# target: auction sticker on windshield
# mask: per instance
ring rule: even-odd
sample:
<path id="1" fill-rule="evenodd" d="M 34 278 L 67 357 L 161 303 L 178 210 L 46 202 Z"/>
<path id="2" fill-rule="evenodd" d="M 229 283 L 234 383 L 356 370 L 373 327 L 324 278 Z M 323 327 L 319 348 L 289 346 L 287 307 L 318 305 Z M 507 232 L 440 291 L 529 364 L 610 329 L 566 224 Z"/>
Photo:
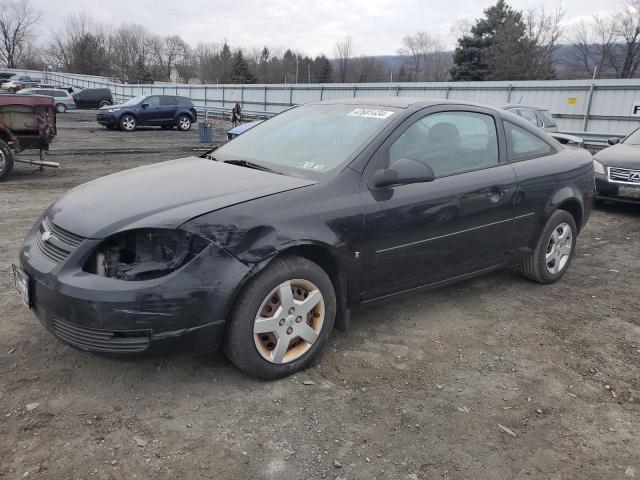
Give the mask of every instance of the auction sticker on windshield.
<path id="1" fill-rule="evenodd" d="M 394 114 L 394 112 L 390 111 L 379 110 L 371 109 L 356 109 L 347 114 L 350 116 L 372 118 L 384 119 Z"/>

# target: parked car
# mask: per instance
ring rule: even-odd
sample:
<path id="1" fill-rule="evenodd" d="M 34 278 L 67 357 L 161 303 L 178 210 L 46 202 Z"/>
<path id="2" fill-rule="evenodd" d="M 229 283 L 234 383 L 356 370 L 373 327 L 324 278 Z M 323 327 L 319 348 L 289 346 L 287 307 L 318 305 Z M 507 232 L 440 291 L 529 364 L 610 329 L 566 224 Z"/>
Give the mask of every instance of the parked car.
<path id="1" fill-rule="evenodd" d="M 584 140 L 578 136 L 560 133 L 557 125 L 550 111 L 546 108 L 537 107 L 522 105 L 505 105 L 501 107 L 521 117 L 532 124 L 549 132 L 551 136 L 564 145 L 573 146 L 582 148 L 584 145 Z"/>
<path id="2" fill-rule="evenodd" d="M 56 134 L 56 121 L 53 102 L 53 98 L 33 95 L 1 94 L 0 99 L 0 181 L 11 173 L 15 162 L 24 162 L 39 166 L 58 166 L 53 162 L 48 162 L 40 160 L 22 160 L 16 159 L 14 154 L 27 149 L 34 149 L 44 151 L 49 149 L 49 145 L 53 140 Z"/>
<path id="3" fill-rule="evenodd" d="M 622 141 L 618 138 L 611 138 L 608 142 L 610 146 L 596 153 L 594 157 L 594 163 L 597 195 L 597 199 L 640 203 L 640 128 L 635 130 Z"/>
<path id="4" fill-rule="evenodd" d="M 139 126 L 161 126 L 166 129 L 176 126 L 179 130 L 188 131 L 197 118 L 197 113 L 191 100 L 185 97 L 170 95 L 144 95 L 135 97 L 122 104 L 101 108 L 97 116 L 97 122 L 109 128 L 118 128 L 125 131 L 133 131 Z"/>
<path id="5" fill-rule="evenodd" d="M 250 122 L 241 124 L 231 129 L 227 133 L 227 139 L 230 140 L 234 138 L 256 126 L 263 122 L 263 120 L 257 120 Z"/>
<path id="6" fill-rule="evenodd" d="M 1 86 L 5 83 L 9 82 L 10 78 L 14 76 L 15 74 L 11 72 L 0 72 L 0 86 Z"/>
<path id="7" fill-rule="evenodd" d="M 110 89 L 106 88 L 87 88 L 81 90 L 73 95 L 77 109 L 94 109 L 112 105 L 115 103 Z"/>
<path id="8" fill-rule="evenodd" d="M 63 113 L 70 109 L 75 109 L 76 107 L 73 97 L 64 89 L 44 88 L 30 88 L 21 90 L 16 93 L 23 95 L 25 94 L 30 95 L 42 95 L 52 97 L 54 100 L 54 107 L 57 113 Z"/>
<path id="9" fill-rule="evenodd" d="M 39 79 L 24 75 L 14 75 L 7 82 L 2 85 L 3 88 L 13 92 L 22 89 L 37 86 L 42 81 Z"/>
<path id="10" fill-rule="evenodd" d="M 459 102 L 385 97 L 336 100 L 298 106 L 271 118 L 202 158 L 192 157 L 150 165 L 103 177 L 71 190 L 44 212 L 23 241 L 15 271 L 17 288 L 25 303 L 55 336 L 79 350 L 116 355 L 159 351 L 174 345 L 211 351 L 221 345 L 238 368 L 262 378 L 277 378 L 304 368 L 321 352 L 334 326 L 345 329 L 351 308 L 460 281 L 516 264 L 528 279 L 547 285 L 560 279 L 572 263 L 577 237 L 591 213 L 594 182 L 592 157 L 587 151 L 565 148 L 541 130 L 507 111 Z M 454 208 L 450 215 L 438 215 L 438 210 Z"/>

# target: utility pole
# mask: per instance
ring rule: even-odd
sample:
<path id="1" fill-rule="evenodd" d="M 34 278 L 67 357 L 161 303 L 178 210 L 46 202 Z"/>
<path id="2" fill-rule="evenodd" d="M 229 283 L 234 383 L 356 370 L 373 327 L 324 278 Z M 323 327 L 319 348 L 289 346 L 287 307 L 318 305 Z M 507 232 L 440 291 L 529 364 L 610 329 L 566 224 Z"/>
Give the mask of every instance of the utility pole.
<path id="1" fill-rule="evenodd" d="M 596 78 L 597 72 L 599 65 L 595 65 L 593 74 L 592 79 L 595 80 Z"/>
<path id="2" fill-rule="evenodd" d="M 308 82 L 310 85 L 311 81 L 310 81 L 311 79 L 310 68 L 310 64 L 307 65 L 308 69 Z"/>
<path id="3" fill-rule="evenodd" d="M 295 83 L 297 84 L 298 82 L 299 66 L 299 61 L 300 60 L 296 59 L 296 79 Z"/>

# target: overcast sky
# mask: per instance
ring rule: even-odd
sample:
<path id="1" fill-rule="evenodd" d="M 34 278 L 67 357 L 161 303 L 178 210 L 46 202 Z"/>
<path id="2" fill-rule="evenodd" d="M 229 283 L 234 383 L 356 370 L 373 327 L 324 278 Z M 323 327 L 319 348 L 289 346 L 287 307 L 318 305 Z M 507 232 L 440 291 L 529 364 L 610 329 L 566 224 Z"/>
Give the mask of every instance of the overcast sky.
<path id="1" fill-rule="evenodd" d="M 484 8 L 495 2 L 470 0 L 206 0 L 32 0 L 34 5 L 44 13 L 40 26 L 44 35 L 57 25 L 61 25 L 69 11 L 83 11 L 106 23 L 136 22 L 142 24 L 155 33 L 179 35 L 193 46 L 202 41 L 219 41 L 226 38 L 232 46 L 248 48 L 266 46 L 290 48 L 315 56 L 321 52 L 333 57 L 333 45 L 336 39 L 350 34 L 353 38 L 355 53 L 359 55 L 396 54 L 402 37 L 422 30 L 441 36 L 448 46 L 454 45 L 450 34 L 451 26 L 458 21 L 467 19 L 471 21 L 481 15 Z M 609 13 L 620 4 L 620 0 L 562 0 L 567 20 L 572 22 L 599 13 Z M 559 3 L 555 0 L 509 0 L 510 5 L 518 9 L 527 9 L 542 5 L 551 10 Z"/>

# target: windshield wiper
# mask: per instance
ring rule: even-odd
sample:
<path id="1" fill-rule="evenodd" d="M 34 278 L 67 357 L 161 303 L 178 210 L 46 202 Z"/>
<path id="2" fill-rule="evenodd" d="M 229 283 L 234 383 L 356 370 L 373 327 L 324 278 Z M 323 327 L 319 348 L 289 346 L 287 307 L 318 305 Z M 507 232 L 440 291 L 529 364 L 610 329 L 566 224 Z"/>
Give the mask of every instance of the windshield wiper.
<path id="1" fill-rule="evenodd" d="M 226 163 L 255 169 L 265 171 L 272 173 L 280 174 L 282 173 L 268 167 L 261 165 L 245 160 L 237 159 L 239 160 L 226 160 L 222 163 Z"/>

